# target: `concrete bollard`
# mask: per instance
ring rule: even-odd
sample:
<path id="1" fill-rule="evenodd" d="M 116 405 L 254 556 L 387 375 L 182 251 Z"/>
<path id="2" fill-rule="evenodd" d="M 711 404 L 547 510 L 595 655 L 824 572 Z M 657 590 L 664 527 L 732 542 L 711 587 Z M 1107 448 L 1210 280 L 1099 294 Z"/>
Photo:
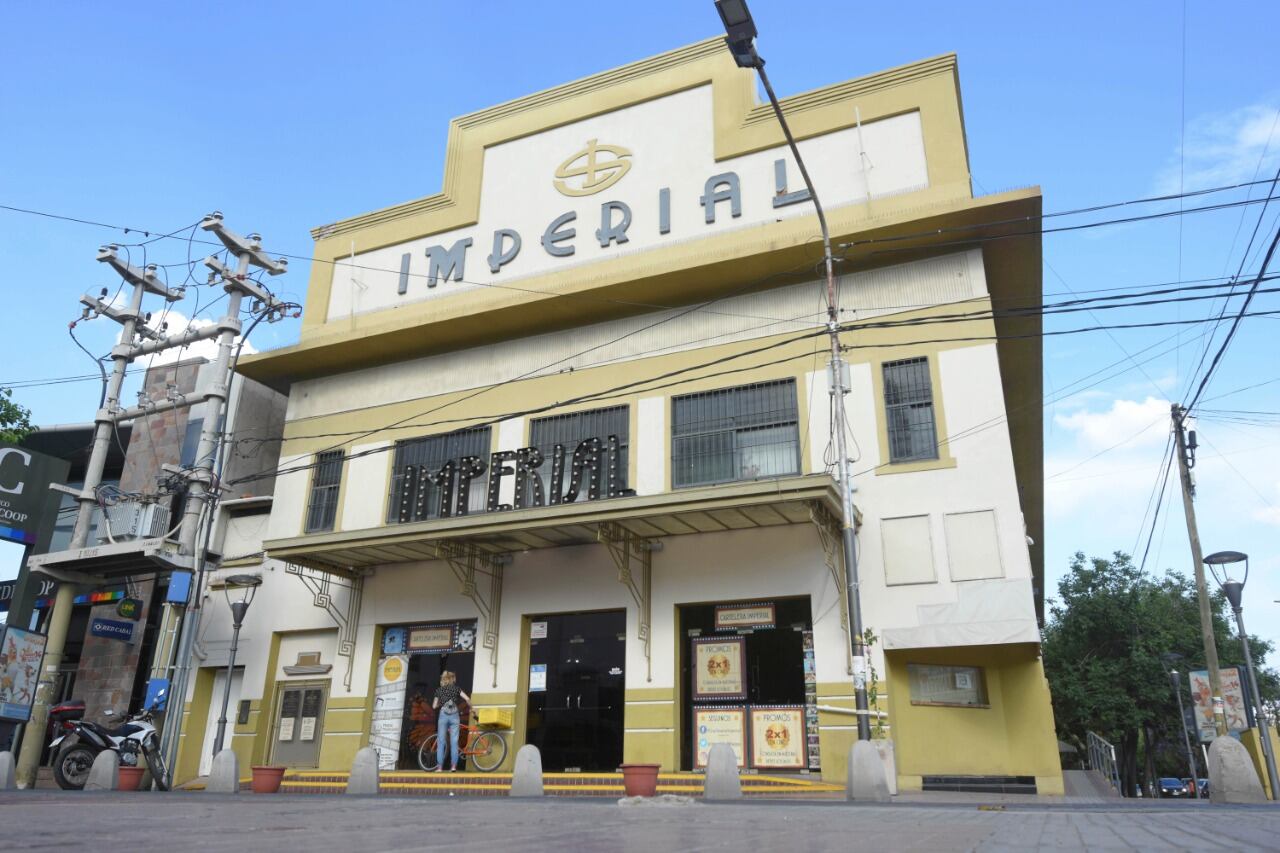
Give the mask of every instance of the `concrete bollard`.
<path id="1" fill-rule="evenodd" d="M 1208 768 L 1210 784 L 1210 800 L 1214 803 L 1268 803 L 1260 780 L 1248 751 L 1238 740 L 1229 736 L 1219 736 L 1213 740 L 1208 752 Z"/>
<path id="2" fill-rule="evenodd" d="M 708 756 L 704 784 L 703 800 L 714 801 L 739 799 L 743 797 L 736 755 L 732 747 L 726 743 L 717 743 L 711 746 Z"/>
<path id="3" fill-rule="evenodd" d="M 544 794 L 541 756 L 537 747 L 531 744 L 527 744 L 520 748 L 516 755 L 511 786 L 509 795 L 513 797 L 540 797 Z"/>
<path id="4" fill-rule="evenodd" d="M 15 790 L 17 786 L 15 774 L 16 762 L 15 757 L 12 752 L 6 751 L 0 752 L 0 790 Z"/>
<path id="5" fill-rule="evenodd" d="M 119 757 L 116 752 L 109 750 L 103 750 L 94 759 L 83 790 L 90 791 L 118 791 Z"/>
<path id="6" fill-rule="evenodd" d="M 377 750 L 372 747 L 364 747 L 357 752 L 354 758 L 347 784 L 345 793 L 349 794 L 372 795 L 378 794 L 380 790 L 379 759 Z"/>
<path id="7" fill-rule="evenodd" d="M 237 754 L 229 747 L 221 751 L 214 757 L 207 785 L 206 790 L 213 793 L 239 793 L 240 789 L 238 758 Z"/>
<path id="8" fill-rule="evenodd" d="M 849 754 L 847 784 L 847 798 L 852 801 L 885 803 L 891 801 L 883 761 L 879 752 L 870 741 L 856 741 L 852 747 Z"/>

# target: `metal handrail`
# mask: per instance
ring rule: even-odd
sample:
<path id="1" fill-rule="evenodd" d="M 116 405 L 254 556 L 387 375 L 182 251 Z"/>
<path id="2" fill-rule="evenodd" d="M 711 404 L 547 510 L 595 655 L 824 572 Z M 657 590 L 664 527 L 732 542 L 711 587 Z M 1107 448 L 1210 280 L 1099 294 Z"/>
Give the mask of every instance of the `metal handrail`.
<path id="1" fill-rule="evenodd" d="M 1090 730 L 1087 734 L 1087 744 L 1089 768 L 1102 774 L 1119 795 L 1123 796 L 1114 746 L 1105 739 Z"/>

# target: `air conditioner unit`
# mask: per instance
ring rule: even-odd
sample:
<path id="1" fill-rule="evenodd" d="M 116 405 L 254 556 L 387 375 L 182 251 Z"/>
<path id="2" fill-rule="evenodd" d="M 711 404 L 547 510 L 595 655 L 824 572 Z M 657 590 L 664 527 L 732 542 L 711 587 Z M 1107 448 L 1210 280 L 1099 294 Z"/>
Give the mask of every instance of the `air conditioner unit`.
<path id="1" fill-rule="evenodd" d="M 161 537 L 168 533 L 170 513 L 166 507 L 154 502 L 126 501 L 106 507 L 97 527 L 97 538 L 100 543 L 118 542 Z"/>

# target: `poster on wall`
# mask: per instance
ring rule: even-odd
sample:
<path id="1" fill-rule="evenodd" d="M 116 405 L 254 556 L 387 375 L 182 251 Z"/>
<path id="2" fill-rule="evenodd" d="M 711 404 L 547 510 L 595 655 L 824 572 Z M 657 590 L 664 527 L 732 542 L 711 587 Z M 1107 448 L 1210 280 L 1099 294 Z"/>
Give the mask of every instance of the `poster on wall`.
<path id="1" fill-rule="evenodd" d="M 752 706 L 750 713 L 751 723 L 751 766 L 760 769 L 804 769 L 807 764 L 807 741 L 803 710 L 801 706 Z"/>
<path id="2" fill-rule="evenodd" d="M 454 649 L 456 623 L 418 626 L 408 629 L 407 649 L 412 652 L 435 651 L 448 651 Z"/>
<path id="3" fill-rule="evenodd" d="M 45 649 L 46 635 L 7 626 L 0 631 L 0 719 L 16 722 L 25 722 L 29 721 Z"/>
<path id="4" fill-rule="evenodd" d="M 1241 732 L 1249 728 L 1244 696 L 1239 669 L 1232 667 L 1220 669 L 1223 705 L 1228 731 Z M 1210 742 L 1217 736 L 1212 704 L 1212 694 L 1207 670 L 1189 672 L 1189 682 L 1200 740 Z"/>
<path id="5" fill-rule="evenodd" d="M 376 677 L 374 707 L 372 715 L 369 744 L 378 752 L 379 769 L 395 769 L 400 748 L 402 726 L 408 679 L 408 659 L 406 655 L 387 655 L 379 661 Z"/>
<path id="6" fill-rule="evenodd" d="M 733 748 L 739 769 L 745 767 L 746 757 L 746 739 L 747 718 L 746 709 L 741 707 L 730 707 L 726 708 L 693 708 L 694 753 L 694 768 L 705 768 L 711 747 L 718 743 L 727 743 Z"/>
<path id="7" fill-rule="evenodd" d="M 693 674 L 692 697 L 695 701 L 738 700 L 745 699 L 747 694 L 745 648 L 745 638 L 741 637 L 725 638 L 695 638 L 691 640 L 693 652 Z"/>
<path id="8" fill-rule="evenodd" d="M 802 640 L 805 681 L 805 704 L 804 708 L 808 763 L 809 770 L 820 770 L 819 723 L 816 690 L 816 664 L 812 631 L 804 631 Z"/>
<path id="9" fill-rule="evenodd" d="M 776 611 L 774 603 L 754 603 L 750 604 L 718 605 L 715 609 L 715 630 L 751 629 L 758 628 L 774 628 L 776 621 Z"/>

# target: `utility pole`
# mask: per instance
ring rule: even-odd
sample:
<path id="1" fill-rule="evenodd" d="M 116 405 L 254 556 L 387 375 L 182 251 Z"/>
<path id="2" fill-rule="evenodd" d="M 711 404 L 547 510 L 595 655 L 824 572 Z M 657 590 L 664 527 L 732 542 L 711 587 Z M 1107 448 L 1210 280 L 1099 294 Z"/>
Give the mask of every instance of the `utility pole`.
<path id="1" fill-rule="evenodd" d="M 281 316 L 285 305 L 247 276 L 251 265 L 275 275 L 285 272 L 287 260 L 272 260 L 263 253 L 258 235 L 243 238 L 223 228 L 221 212 L 206 216 L 199 227 L 215 234 L 237 259 L 236 270 L 228 269 L 213 255 L 204 262 L 222 282 L 229 297 L 226 313 L 214 325 L 163 337 L 140 322 L 144 293 L 154 293 L 171 302 L 182 299 L 183 289 L 169 289 L 157 277 L 157 266 L 140 269 L 118 258 L 115 246 L 100 248 L 97 260 L 109 263 L 133 288 L 128 309 L 118 309 L 100 299 L 82 297 L 86 320 L 91 313 L 107 316 L 122 325 L 119 342 L 110 353 L 114 363 L 102 408 L 97 412 L 94 440 L 83 487 L 77 496 L 80 506 L 68 553 L 86 548 L 112 433 L 119 422 L 205 403 L 201 436 L 194 466 L 187 474 L 188 497 L 179 529 L 179 552 L 198 572 L 191 600 L 196 616 L 199 608 L 199 581 L 203 577 L 206 542 L 201 542 L 202 518 L 210 518 L 217 498 L 213 471 L 216 452 L 222 436 L 222 413 L 230 392 L 232 352 L 242 329 L 240 315 L 243 296 L 252 297 L 256 311 L 271 319 Z M 213 367 L 214 381 L 208 390 L 184 398 L 180 395 L 126 409 L 120 406 L 120 393 L 129 364 L 140 357 L 216 337 L 220 348 Z M 26 788 L 34 785 L 48 713 L 65 645 L 75 591 L 72 572 L 64 573 L 50 617 L 44 667 L 27 731 L 19 757 L 16 776 Z M 187 682 L 186 677 L 198 619 L 183 627 L 179 614 L 164 621 L 181 631 L 176 648 L 176 673 L 182 676 L 169 685 L 167 697 L 176 713 L 165 713 L 164 732 L 174 731 L 170 740 L 164 741 L 173 757 L 166 766 L 173 768 Z M 80 575 L 86 584 L 96 579 Z"/>
<path id="2" fill-rule="evenodd" d="M 843 358 L 839 332 L 839 309 L 833 269 L 834 263 L 827 221 L 814 186 L 774 91 L 764 69 L 765 62 L 753 45 L 757 32 L 744 0 L 717 0 L 716 4 L 727 31 L 726 43 L 739 67 L 753 68 L 758 74 L 802 177 L 810 200 L 814 206 L 822 235 L 828 317 L 827 326 L 831 355 L 828 367 L 831 401 L 835 416 L 833 426 L 838 458 L 837 467 L 842 513 L 842 546 L 848 604 L 848 619 L 853 658 L 855 704 L 859 740 L 871 740 L 870 713 L 866 685 L 868 665 L 861 614 L 856 539 L 856 513 L 852 498 L 853 486 L 847 445 L 848 417 L 844 398 L 850 393 L 849 368 Z"/>
<path id="3" fill-rule="evenodd" d="M 243 237 L 224 227 L 222 214 L 215 212 L 201 221 L 200 228 L 213 233 L 237 259 L 234 272 L 212 255 L 204 261 L 228 293 L 227 313 L 220 324 L 219 349 L 214 365 L 215 384 L 207 393 L 202 429 L 193 469 L 189 476 L 190 488 L 179 533 L 180 552 L 193 555 L 196 574 L 186 619 L 176 647 L 169 696 L 174 713 L 167 713 L 162 732 L 162 748 L 170 769 L 175 768 L 182 725 L 182 710 L 189 680 L 191 659 L 199 624 L 208 530 L 211 525 L 218 489 L 213 485 L 215 462 L 222 436 L 221 420 L 233 377 L 231 361 L 241 329 L 239 319 L 242 300 L 246 294 L 273 317 L 283 310 L 283 304 L 247 276 L 252 265 L 274 276 L 286 272 L 287 259 L 270 259 L 262 249 L 260 235 L 253 234 Z"/>
<path id="4" fill-rule="evenodd" d="M 83 549 L 87 542 L 113 430 L 118 420 L 114 415 L 119 411 L 120 393 L 128 366 L 133 359 L 134 339 L 139 336 L 155 340 L 158 336 L 140 321 L 143 296 L 147 291 L 162 296 L 170 303 L 181 298 L 181 292 L 167 288 L 157 277 L 157 267 L 150 266 L 143 270 L 118 259 L 113 247 L 101 247 L 97 261 L 109 263 L 132 287 L 128 309 L 118 309 L 98 299 L 84 296 L 85 317 L 93 310 L 121 324 L 119 342 L 112 350 L 113 369 L 108 381 L 104 403 L 95 416 L 95 433 L 83 487 L 76 497 L 79 506 L 69 550 Z M 34 787 L 48 715 L 61 664 L 76 591 L 76 586 L 65 579 L 59 585 L 49 620 L 44 664 L 17 764 L 16 775 L 22 787 Z"/>
<path id="5" fill-rule="evenodd" d="M 1207 588 L 1206 577 L 1193 500 L 1195 488 L 1191 476 L 1191 469 L 1194 465 L 1194 432 L 1189 446 L 1185 426 L 1186 410 L 1176 403 L 1171 406 L 1171 411 L 1185 516 L 1193 564 L 1204 650 L 1210 685 L 1216 732 L 1220 736 L 1227 734 L 1223 704 L 1219 660 L 1213 628 L 1211 600 Z"/>

